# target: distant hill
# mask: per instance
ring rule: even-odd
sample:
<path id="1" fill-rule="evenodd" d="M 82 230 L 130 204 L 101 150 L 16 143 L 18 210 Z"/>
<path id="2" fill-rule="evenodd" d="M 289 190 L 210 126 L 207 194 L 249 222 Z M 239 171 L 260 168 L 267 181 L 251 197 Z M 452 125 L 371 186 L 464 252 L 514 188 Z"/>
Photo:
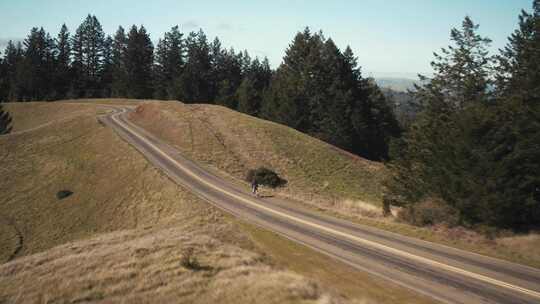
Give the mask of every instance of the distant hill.
<path id="1" fill-rule="evenodd" d="M 378 78 L 375 78 L 376 84 L 382 88 L 386 88 L 391 89 L 394 91 L 405 92 L 408 90 L 413 88 L 415 83 L 418 83 L 418 81 L 413 79 L 408 78 L 386 77 L 382 77 Z"/>
<path id="2" fill-rule="evenodd" d="M 420 108 L 418 104 L 415 100 L 413 95 L 405 91 L 400 91 L 389 88 L 384 88 L 384 86 L 381 90 L 385 96 L 391 103 L 397 118 L 400 123 L 404 127 L 408 125 L 413 121 L 420 110 Z"/>

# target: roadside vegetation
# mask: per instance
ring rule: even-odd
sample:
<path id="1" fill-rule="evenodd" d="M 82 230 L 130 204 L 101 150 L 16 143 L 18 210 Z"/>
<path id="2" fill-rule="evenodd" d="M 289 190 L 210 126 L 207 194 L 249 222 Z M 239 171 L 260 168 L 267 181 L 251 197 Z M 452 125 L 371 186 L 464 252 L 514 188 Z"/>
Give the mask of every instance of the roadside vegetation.
<path id="1" fill-rule="evenodd" d="M 416 87 L 415 96 L 424 108 L 401 138 L 394 142 L 390 164 L 391 176 L 388 183 L 387 201 L 405 208 L 403 219 L 418 225 L 445 223 L 463 226 L 493 235 L 499 230 L 510 230 L 524 232 L 540 228 L 540 109 L 539 105 L 540 45 L 540 1 L 534 1 L 533 12 L 522 12 L 518 29 L 512 34 L 507 45 L 498 56 L 489 56 L 487 49 L 491 41 L 477 33 L 478 27 L 468 16 L 463 22 L 461 28 L 451 30 L 452 45 L 436 54 L 432 65 L 435 73 L 432 79 L 423 78 L 425 85 Z"/>

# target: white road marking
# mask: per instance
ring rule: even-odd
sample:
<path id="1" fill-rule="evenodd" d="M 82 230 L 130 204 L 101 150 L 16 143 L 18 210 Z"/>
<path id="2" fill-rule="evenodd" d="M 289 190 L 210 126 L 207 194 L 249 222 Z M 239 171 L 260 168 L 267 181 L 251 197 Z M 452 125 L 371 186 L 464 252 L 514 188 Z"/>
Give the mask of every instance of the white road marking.
<path id="1" fill-rule="evenodd" d="M 117 119 L 117 116 L 126 112 L 124 108 L 122 112 L 112 115 L 111 118 L 116 122 L 148 145 L 180 169 L 198 181 L 213 189 L 226 194 L 231 197 L 239 200 L 247 204 L 274 214 L 332 234 L 341 236 L 366 245 L 373 247 L 407 258 L 429 265 L 433 266 L 488 283 L 526 294 L 540 299 L 540 292 L 538 292 L 514 285 L 495 279 L 482 275 L 471 272 L 449 265 L 422 257 L 378 243 L 357 237 L 353 235 L 308 221 L 267 207 L 219 187 L 205 180 L 190 170 L 179 163 L 174 159 L 150 142 L 145 138 L 134 131 L 126 124 Z"/>

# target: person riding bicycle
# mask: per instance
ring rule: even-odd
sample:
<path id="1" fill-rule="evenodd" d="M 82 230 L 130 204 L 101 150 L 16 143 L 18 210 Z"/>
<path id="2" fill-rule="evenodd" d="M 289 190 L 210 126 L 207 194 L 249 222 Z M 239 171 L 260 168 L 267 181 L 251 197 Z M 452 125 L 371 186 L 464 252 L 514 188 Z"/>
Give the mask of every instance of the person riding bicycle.
<path id="1" fill-rule="evenodd" d="M 252 190 L 252 194 L 256 196 L 258 196 L 257 191 L 258 191 L 258 187 L 259 185 L 256 179 L 257 178 L 253 178 L 251 185 Z"/>

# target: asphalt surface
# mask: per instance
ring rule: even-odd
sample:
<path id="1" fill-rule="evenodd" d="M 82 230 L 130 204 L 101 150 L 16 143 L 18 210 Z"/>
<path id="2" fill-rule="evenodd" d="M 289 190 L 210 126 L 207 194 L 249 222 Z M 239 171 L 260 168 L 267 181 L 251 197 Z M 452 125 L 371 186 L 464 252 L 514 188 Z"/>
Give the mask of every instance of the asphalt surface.
<path id="1" fill-rule="evenodd" d="M 112 128 L 123 138 L 143 154 L 149 161 L 162 170 L 174 181 L 190 189 L 197 195 L 212 204 L 234 215 L 333 257 L 353 267 L 406 287 L 445 303 L 540 303 L 540 270 L 400 235 L 322 215 L 301 208 L 276 198 L 257 198 L 250 195 L 249 191 L 208 172 L 194 162 L 181 155 L 178 151 L 128 120 L 127 113 L 132 110 L 127 107 L 116 107 L 115 112 L 98 118 L 104 123 Z"/>

